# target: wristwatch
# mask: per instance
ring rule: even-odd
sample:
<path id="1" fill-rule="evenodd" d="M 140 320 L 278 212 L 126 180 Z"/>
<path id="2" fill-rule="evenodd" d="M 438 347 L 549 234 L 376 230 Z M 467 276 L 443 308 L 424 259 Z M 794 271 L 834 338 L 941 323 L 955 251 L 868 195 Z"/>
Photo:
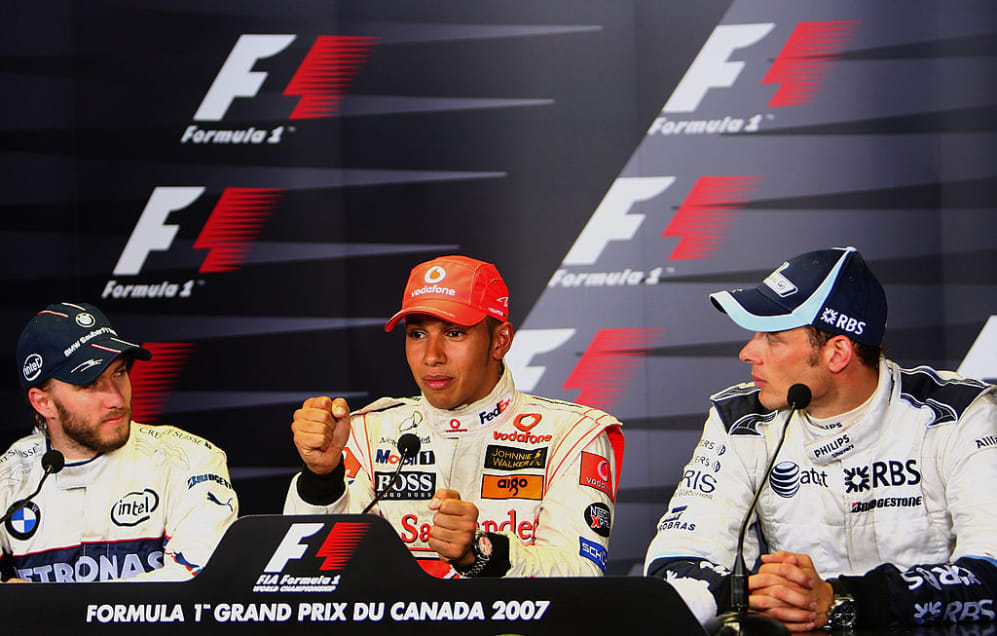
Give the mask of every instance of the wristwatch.
<path id="1" fill-rule="evenodd" d="M 476 529 L 471 543 L 471 551 L 475 558 L 474 562 L 466 569 L 454 565 L 454 569 L 463 576 L 468 577 L 475 577 L 483 571 L 489 562 L 492 555 L 492 543 L 487 533 L 483 532 L 479 529 Z"/>
<path id="2" fill-rule="evenodd" d="M 857 616 L 854 599 L 850 594 L 844 593 L 836 593 L 832 602 L 828 610 L 828 622 L 825 629 L 844 630 L 850 630 L 854 628 L 857 620 Z"/>

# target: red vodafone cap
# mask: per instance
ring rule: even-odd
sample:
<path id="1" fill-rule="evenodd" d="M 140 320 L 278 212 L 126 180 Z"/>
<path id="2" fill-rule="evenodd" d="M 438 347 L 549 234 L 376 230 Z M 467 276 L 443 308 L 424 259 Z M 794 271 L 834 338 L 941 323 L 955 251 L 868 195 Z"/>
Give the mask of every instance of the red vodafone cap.
<path id="1" fill-rule="evenodd" d="M 501 321 L 508 320 L 508 289 L 496 267 L 489 263 L 460 255 L 451 255 L 437 258 L 418 265 L 412 269 L 404 292 L 401 310 L 392 316 L 384 327 L 389 333 L 401 319 L 410 314 L 425 314 L 463 326 L 473 326 L 489 315 Z"/>

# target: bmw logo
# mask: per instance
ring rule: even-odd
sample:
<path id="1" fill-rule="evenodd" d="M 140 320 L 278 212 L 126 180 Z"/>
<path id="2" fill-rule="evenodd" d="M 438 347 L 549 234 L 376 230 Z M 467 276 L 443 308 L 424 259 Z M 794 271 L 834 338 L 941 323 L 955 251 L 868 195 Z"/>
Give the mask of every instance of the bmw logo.
<path id="1" fill-rule="evenodd" d="M 75 318 L 76 323 L 81 327 L 86 328 L 92 327 L 95 323 L 95 319 L 93 315 L 85 312 L 80 312 L 82 313 L 77 314 Z"/>
<path id="2" fill-rule="evenodd" d="M 28 539 L 35 534 L 40 523 L 41 515 L 39 507 L 33 502 L 28 501 L 16 509 L 13 514 L 9 516 L 5 523 L 5 527 L 9 534 L 18 539 L 23 540 Z"/>

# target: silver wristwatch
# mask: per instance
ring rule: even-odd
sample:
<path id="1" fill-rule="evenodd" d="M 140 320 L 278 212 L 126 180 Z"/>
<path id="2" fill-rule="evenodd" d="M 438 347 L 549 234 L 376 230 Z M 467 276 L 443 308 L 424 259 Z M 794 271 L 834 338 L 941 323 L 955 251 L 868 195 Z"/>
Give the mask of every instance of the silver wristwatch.
<path id="1" fill-rule="evenodd" d="M 836 630 L 853 630 L 856 624 L 857 616 L 854 599 L 850 594 L 836 594 L 828 610 L 828 622 L 826 628 Z"/>
<path id="2" fill-rule="evenodd" d="M 488 564 L 492 554 L 492 543 L 487 533 L 483 532 L 479 529 L 475 530 L 471 545 L 471 551 L 475 559 L 469 568 L 465 569 L 455 566 L 454 569 L 463 576 L 468 577 L 474 577 L 480 574 Z"/>

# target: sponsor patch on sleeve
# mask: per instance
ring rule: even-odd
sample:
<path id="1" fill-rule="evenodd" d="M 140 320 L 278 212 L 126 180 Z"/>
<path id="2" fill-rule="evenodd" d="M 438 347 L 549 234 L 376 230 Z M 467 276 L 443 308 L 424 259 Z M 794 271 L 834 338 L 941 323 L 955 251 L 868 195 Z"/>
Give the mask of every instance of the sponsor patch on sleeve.
<path id="1" fill-rule="evenodd" d="M 606 458 L 582 450 L 579 484 L 598 490 L 606 494 L 611 500 L 615 501 L 615 490 L 613 486 L 610 464 Z"/>
<path id="2" fill-rule="evenodd" d="M 608 551 L 598 543 L 590 541 L 582 537 L 579 537 L 580 545 L 580 549 L 579 554 L 595 563 L 604 574 L 606 571 L 608 556 Z"/>
<path id="3" fill-rule="evenodd" d="M 493 475 L 483 474 L 482 479 L 481 497 L 488 499 L 518 499 L 541 500 L 543 496 L 544 482 L 544 476 L 540 475 Z"/>
<path id="4" fill-rule="evenodd" d="M 584 516 L 587 526 L 594 532 L 599 535 L 607 538 L 610 536 L 611 524 L 611 512 L 609 507 L 605 504 L 597 502 L 589 505 L 584 512 Z"/>
<path id="5" fill-rule="evenodd" d="M 350 449 L 346 447 L 343 459 L 346 476 L 351 482 L 356 476 L 360 468 L 360 463 Z"/>

